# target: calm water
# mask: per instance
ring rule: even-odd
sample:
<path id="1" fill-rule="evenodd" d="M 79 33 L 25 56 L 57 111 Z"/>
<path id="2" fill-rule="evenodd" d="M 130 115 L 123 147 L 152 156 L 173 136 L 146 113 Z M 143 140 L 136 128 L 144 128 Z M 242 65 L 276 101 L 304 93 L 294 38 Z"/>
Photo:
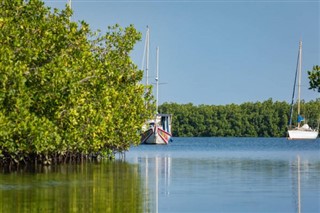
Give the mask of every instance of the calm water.
<path id="1" fill-rule="evenodd" d="M 0 212 L 175 212 L 300 212 L 320 212 L 320 141 L 288 141 L 283 138 L 174 138 L 174 142 L 167 146 L 143 145 L 131 149 L 126 155 L 125 161 L 107 162 L 99 164 L 87 164 L 75 166 L 69 165 L 47 168 L 35 171 L 22 171 L 11 173 L 0 173 Z"/>

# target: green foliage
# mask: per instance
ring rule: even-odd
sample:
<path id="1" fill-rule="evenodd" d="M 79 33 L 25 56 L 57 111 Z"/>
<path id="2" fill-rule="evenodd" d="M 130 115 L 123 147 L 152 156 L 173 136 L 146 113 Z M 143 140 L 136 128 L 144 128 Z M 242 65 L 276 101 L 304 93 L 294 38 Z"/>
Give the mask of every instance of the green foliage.
<path id="1" fill-rule="evenodd" d="M 309 89 L 317 90 L 320 94 L 320 67 L 319 65 L 315 65 L 314 67 L 313 65 L 313 69 L 312 71 L 308 71 L 309 79 L 310 88 Z"/>
<path id="2" fill-rule="evenodd" d="M 141 39 L 141 35 L 132 25 L 123 29 L 117 25 L 110 27 L 104 36 L 91 31 L 88 24 L 83 21 L 79 24 L 70 21 L 71 11 L 68 7 L 61 11 L 45 7 L 43 2 L 36 0 L 30 1 L 14 0 L 12 1 L 1 1 L 0 6 L 0 125 L 0 156 L 3 162 L 18 162 L 36 159 L 50 163 L 54 156 L 74 158 L 86 156 L 93 153 L 108 153 L 121 152 L 128 149 L 131 144 L 138 144 L 140 140 L 139 132 L 144 121 L 149 117 L 152 112 L 144 107 L 146 102 L 151 104 L 152 98 L 150 94 L 145 94 L 145 87 L 140 84 L 143 74 L 131 60 L 129 55 L 137 41 Z"/>
<path id="3" fill-rule="evenodd" d="M 286 130 L 288 125 L 290 105 L 285 102 L 274 102 L 270 99 L 263 102 L 249 103 L 249 102 L 238 105 L 232 104 L 223 106 L 205 105 L 194 106 L 191 103 L 187 104 L 165 103 L 158 107 L 161 113 L 171 113 L 174 117 L 172 126 L 173 130 L 173 135 L 177 137 L 184 137 L 188 136 L 199 137 L 209 137 L 213 136 L 222 137 L 228 136 L 233 137 L 282 137 L 286 136 Z M 320 98 L 315 101 L 311 101 L 307 103 L 303 102 L 301 104 L 301 112 L 307 119 L 308 124 L 313 127 L 317 127 L 320 116 Z"/>

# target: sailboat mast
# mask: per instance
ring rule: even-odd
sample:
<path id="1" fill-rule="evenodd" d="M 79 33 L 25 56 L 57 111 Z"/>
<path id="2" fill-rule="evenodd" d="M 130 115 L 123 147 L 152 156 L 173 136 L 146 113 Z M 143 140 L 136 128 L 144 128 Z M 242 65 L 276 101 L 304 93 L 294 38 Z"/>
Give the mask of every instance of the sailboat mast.
<path id="1" fill-rule="evenodd" d="M 158 90 L 159 84 L 159 47 L 157 47 L 156 52 L 156 80 L 155 78 L 156 82 L 156 111 L 158 114 L 158 103 L 159 95 L 158 91 L 160 90 Z"/>
<path id="2" fill-rule="evenodd" d="M 301 89 L 301 77 L 302 61 L 302 41 L 300 41 L 299 44 L 299 64 L 298 71 L 299 69 L 298 78 L 298 115 L 300 115 L 300 105 Z"/>
<path id="3" fill-rule="evenodd" d="M 146 86 L 148 86 L 149 82 L 148 84 L 149 73 L 148 75 L 149 69 L 149 43 L 150 45 L 149 36 L 149 27 L 147 26 L 146 41 Z"/>

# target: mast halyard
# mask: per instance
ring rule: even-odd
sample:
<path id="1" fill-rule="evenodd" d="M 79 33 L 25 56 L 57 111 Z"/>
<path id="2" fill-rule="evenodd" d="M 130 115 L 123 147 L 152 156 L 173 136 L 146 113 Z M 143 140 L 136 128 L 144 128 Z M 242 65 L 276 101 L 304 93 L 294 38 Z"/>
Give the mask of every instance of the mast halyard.
<path id="1" fill-rule="evenodd" d="M 298 51 L 297 57 L 298 55 L 297 60 L 296 69 L 294 81 L 293 88 L 293 90 L 291 102 L 290 112 L 290 116 L 288 124 L 288 126 L 289 130 L 292 126 L 293 109 L 293 107 L 295 99 L 295 95 L 297 78 L 298 72 L 299 62 L 299 58 L 300 48 Z"/>
<path id="2" fill-rule="evenodd" d="M 298 76 L 298 115 L 300 118 L 300 106 L 301 90 L 301 77 L 302 61 L 302 42 L 300 39 L 299 46 L 299 64 L 298 71 L 299 69 Z M 299 119 L 298 124 L 298 129 L 300 126 L 301 121 Z"/>
<path id="3" fill-rule="evenodd" d="M 156 113 L 158 113 L 158 107 L 159 91 L 158 93 L 159 89 L 158 91 L 159 85 L 159 47 L 157 47 L 156 52 L 156 76 L 155 80 L 156 82 Z"/>
<path id="4" fill-rule="evenodd" d="M 302 60 L 301 56 L 302 52 L 302 41 L 300 41 L 299 44 L 298 54 L 296 68 L 295 76 L 294 80 L 292 97 L 290 111 L 290 116 L 288 124 L 288 126 L 289 130 L 292 126 L 292 120 L 293 114 L 294 102 L 295 96 L 296 86 L 298 87 L 297 108 L 298 116 L 299 118 L 300 112 L 300 104 L 301 88 L 300 90 L 301 82 L 301 68 Z M 300 123 L 298 120 L 298 127 L 300 127 Z M 298 79 L 298 83 L 297 81 Z"/>

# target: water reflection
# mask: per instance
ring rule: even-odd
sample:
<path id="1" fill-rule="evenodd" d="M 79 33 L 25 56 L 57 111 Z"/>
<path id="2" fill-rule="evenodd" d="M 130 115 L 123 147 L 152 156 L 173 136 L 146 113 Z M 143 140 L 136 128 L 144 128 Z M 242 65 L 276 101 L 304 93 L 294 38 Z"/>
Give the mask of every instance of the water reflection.
<path id="1" fill-rule="evenodd" d="M 288 145 L 286 141 L 271 139 L 269 145 L 265 145 L 269 140 L 263 139 L 263 143 L 258 142 L 254 138 L 252 143 L 244 144 L 239 148 L 231 148 L 239 146 L 238 142 L 224 141 L 227 147 L 232 143 L 237 144 L 228 148 L 215 149 L 220 139 L 210 139 L 207 143 L 201 140 L 202 145 L 182 140 L 166 146 L 139 146 L 127 153 L 125 161 L 107 162 L 100 164 L 66 165 L 12 173 L 0 174 L 0 212 L 152 212 L 247 212 L 304 212 L 320 212 L 320 161 L 319 145 L 315 143 L 293 142 Z M 285 149 L 283 143 L 289 147 Z"/>
<path id="2" fill-rule="evenodd" d="M 145 156 L 143 157 L 138 157 L 134 158 L 133 162 L 139 166 L 140 174 L 144 182 L 144 190 L 143 195 L 144 199 L 144 205 L 143 212 L 150 212 L 155 213 L 159 212 L 159 195 L 161 192 L 161 196 L 169 196 L 170 192 L 171 167 L 171 158 L 167 156 L 165 157 L 158 157 L 160 156 L 152 157 Z"/>
<path id="3" fill-rule="evenodd" d="M 65 165 L 42 169 L 31 172 L 18 172 L 6 174 L 0 174 L 0 212 L 142 212 L 143 208 L 142 203 L 143 199 L 142 194 L 142 184 L 139 172 L 138 167 L 128 163 L 118 161 L 116 162 L 108 162 L 100 164 Z"/>
<path id="4" fill-rule="evenodd" d="M 306 193 L 305 180 L 309 180 L 314 178 L 313 169 L 313 165 L 307 160 L 301 160 L 300 154 L 299 156 L 298 154 L 295 160 L 290 162 L 291 168 L 292 197 L 294 206 L 295 206 L 295 212 L 299 213 L 304 212 L 308 212 L 306 211 L 302 211 L 308 208 L 308 206 L 307 206 L 303 208 L 303 195 Z M 319 181 L 318 179 L 318 184 L 312 186 L 319 190 Z M 320 202 L 320 196 L 318 192 L 317 198 Z M 320 205 L 319 202 L 313 204 L 313 206 Z M 319 167 L 319 163 L 314 166 Z M 307 205 L 309 205 L 308 202 Z"/>
<path id="5" fill-rule="evenodd" d="M 295 174 L 293 171 L 293 182 L 292 180 L 293 186 L 293 194 L 295 194 L 295 192 L 294 188 L 297 187 L 297 197 L 296 201 L 297 207 L 296 209 L 297 213 L 301 213 L 301 171 L 300 166 L 301 168 L 300 163 L 300 157 L 298 154 L 297 159 L 296 170 L 297 170 L 296 174 L 297 178 L 297 181 L 294 181 Z"/>
<path id="6" fill-rule="evenodd" d="M 224 157 L 207 156 L 203 157 L 173 157 L 159 153 L 151 155 L 141 153 L 128 160 L 138 165 L 140 174 L 144 182 L 144 189 L 143 193 L 144 203 L 144 212 L 299 212 L 319 212 L 320 208 L 319 204 L 320 176 L 320 161 L 311 161 L 307 158 L 300 157 L 285 159 L 232 157 L 228 156 Z"/>

